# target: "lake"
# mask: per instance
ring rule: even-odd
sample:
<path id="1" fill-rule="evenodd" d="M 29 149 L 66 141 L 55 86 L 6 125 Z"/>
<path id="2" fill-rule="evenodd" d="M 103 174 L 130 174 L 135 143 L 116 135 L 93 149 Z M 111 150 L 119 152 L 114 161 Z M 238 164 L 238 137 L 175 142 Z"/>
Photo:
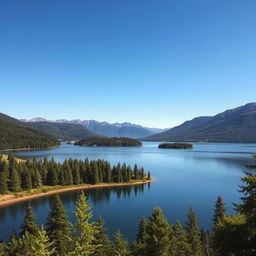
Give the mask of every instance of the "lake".
<path id="1" fill-rule="evenodd" d="M 251 153 L 256 151 L 256 144 L 208 143 L 193 143 L 193 150 L 158 149 L 158 142 L 143 142 L 143 147 L 81 147 L 62 143 L 60 147 L 48 150 L 12 152 L 18 157 L 25 159 L 35 159 L 52 158 L 61 162 L 68 158 L 88 159 L 104 159 L 109 161 L 113 164 L 120 162 L 132 165 L 137 164 L 144 167 L 145 171 L 150 171 L 155 180 L 150 184 L 131 187 L 105 188 L 85 191 L 90 203 L 93 207 L 94 218 L 101 216 L 105 219 L 107 230 L 111 234 L 119 228 L 130 241 L 135 238 L 137 227 L 141 217 L 150 215 L 153 207 L 160 206 L 171 224 L 177 219 L 184 223 L 186 219 L 186 214 L 191 205 L 196 212 L 200 228 L 211 230 L 214 204 L 218 195 L 223 196 L 229 214 L 234 213 L 233 202 L 239 202 L 238 184 L 241 184 L 240 179 L 246 169 L 245 165 L 252 162 Z M 27 202 L 0 208 L 0 238 L 6 241 L 13 230 L 18 232 L 24 216 L 25 209 Z M 46 221 L 52 197 L 45 197 L 31 201 L 38 223 L 42 224 Z M 73 211 L 75 207 L 75 201 L 79 192 L 75 191 L 60 194 L 70 219 L 74 221 Z"/>

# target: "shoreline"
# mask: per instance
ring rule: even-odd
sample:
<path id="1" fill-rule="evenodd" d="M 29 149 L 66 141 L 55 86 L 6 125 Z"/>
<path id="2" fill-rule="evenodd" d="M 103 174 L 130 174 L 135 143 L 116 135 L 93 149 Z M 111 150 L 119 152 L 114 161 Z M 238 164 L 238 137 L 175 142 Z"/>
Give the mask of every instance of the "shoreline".
<path id="1" fill-rule="evenodd" d="M 49 150 L 55 148 L 57 148 L 61 145 L 55 145 L 57 146 L 53 146 L 45 148 L 27 148 L 11 149 L 0 149 L 0 154 L 4 153 L 5 152 L 10 152 L 27 151 L 42 150 Z"/>
<path id="2" fill-rule="evenodd" d="M 153 180 L 152 178 L 149 180 L 142 181 L 138 181 L 127 183 L 103 183 L 94 185 L 92 184 L 85 184 L 83 185 L 70 187 L 62 188 L 57 189 L 46 192 L 41 192 L 37 194 L 31 195 L 27 195 L 20 197 L 15 197 L 15 195 L 11 194 L 10 196 L 14 196 L 13 198 L 9 198 L 5 200 L 0 201 L 0 208 L 3 208 L 8 206 L 11 205 L 27 201 L 30 201 L 38 198 L 45 197 L 57 194 L 62 193 L 79 190 L 95 189 L 100 188 L 109 188 L 116 187 L 129 186 L 133 186 L 151 183 Z M 7 196 L 9 195 L 7 193 L 6 196 Z"/>

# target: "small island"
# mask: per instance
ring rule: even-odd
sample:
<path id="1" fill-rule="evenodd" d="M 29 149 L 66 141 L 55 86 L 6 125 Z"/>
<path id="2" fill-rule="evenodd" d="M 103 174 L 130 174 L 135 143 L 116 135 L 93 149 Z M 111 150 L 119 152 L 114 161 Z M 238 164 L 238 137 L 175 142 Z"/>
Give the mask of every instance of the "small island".
<path id="1" fill-rule="evenodd" d="M 108 147 L 118 146 L 123 147 L 135 147 L 142 146 L 142 144 L 139 140 L 135 139 L 128 138 L 124 137 L 114 137 L 110 138 L 102 137 L 93 137 L 89 138 L 86 138 L 81 140 L 74 143 L 74 145 L 85 146 L 89 146 Z"/>
<path id="2" fill-rule="evenodd" d="M 193 147 L 193 145 L 188 143 L 161 143 L 163 144 L 159 144 L 158 148 L 169 149 L 192 149 Z"/>

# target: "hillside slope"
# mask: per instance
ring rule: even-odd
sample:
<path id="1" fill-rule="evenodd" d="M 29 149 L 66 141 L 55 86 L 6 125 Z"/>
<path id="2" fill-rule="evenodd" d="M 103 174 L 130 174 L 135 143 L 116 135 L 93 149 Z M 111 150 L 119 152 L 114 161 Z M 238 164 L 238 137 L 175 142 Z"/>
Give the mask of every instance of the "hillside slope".
<path id="1" fill-rule="evenodd" d="M 37 131 L 25 124 L 16 119 L 4 114 L 0 113 L 0 150 L 10 149 L 37 148 L 46 148 L 59 145 L 57 140 L 53 138 L 41 133 L 42 132 Z"/>
<path id="2" fill-rule="evenodd" d="M 199 117 L 186 122 L 181 125 L 168 130 L 162 133 L 157 134 L 144 138 L 144 140 L 167 141 L 201 141 L 224 142 L 256 142 L 256 103 L 250 103 L 243 106 L 223 112 L 212 117 Z"/>
<path id="3" fill-rule="evenodd" d="M 33 128 L 39 131 L 58 139 L 70 140 L 74 140 L 86 138 L 91 137 L 96 137 L 97 135 L 88 129 L 83 126 L 78 124 L 66 123 L 62 123 L 42 122 L 29 122 L 25 124 L 27 124 Z"/>

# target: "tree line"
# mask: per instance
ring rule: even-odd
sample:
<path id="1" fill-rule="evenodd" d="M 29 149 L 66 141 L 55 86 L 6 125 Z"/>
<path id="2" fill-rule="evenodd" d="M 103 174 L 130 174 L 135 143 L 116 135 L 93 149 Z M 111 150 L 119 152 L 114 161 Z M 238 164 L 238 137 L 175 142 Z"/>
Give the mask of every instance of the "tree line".
<path id="1" fill-rule="evenodd" d="M 211 232 L 201 231 L 198 225 L 196 215 L 192 208 L 189 209 L 185 226 L 177 221 L 174 224 L 170 225 L 159 207 L 153 209 L 152 213 L 147 219 L 142 218 L 139 224 L 136 239 L 132 244 L 129 244 L 120 231 L 115 232 L 112 241 L 107 235 L 103 220 L 101 218 L 96 222 L 91 221 L 93 214 L 84 194 L 82 192 L 76 201 L 76 208 L 74 212 L 75 218 L 75 223 L 69 223 L 62 203 L 58 195 L 56 196 L 50 210 L 45 226 L 38 227 L 30 205 L 28 206 L 24 220 L 22 225 L 20 234 L 13 233 L 7 243 L 1 243 L 0 248 L 0 256 L 52 256 L 88 256 L 92 255 L 99 256 L 212 256 L 256 256 L 256 165 L 250 165 L 248 171 L 242 179 L 243 185 L 239 188 L 242 195 L 240 204 L 235 205 L 237 211 L 237 215 L 227 215 L 225 205 L 221 197 L 217 198 L 213 214 L 213 228 Z"/>
<path id="2" fill-rule="evenodd" d="M 109 147 L 118 146 L 124 147 L 133 146 L 131 147 L 138 146 L 142 146 L 142 144 L 139 140 L 125 137 L 110 137 L 112 138 L 106 137 L 89 137 L 91 138 L 86 138 L 75 142 L 75 145 L 84 146 L 111 146 Z"/>
<path id="3" fill-rule="evenodd" d="M 104 160 L 93 160 L 89 161 L 88 159 L 83 160 L 71 159 L 66 160 L 62 163 L 57 163 L 54 159 L 48 160 L 45 158 L 41 161 L 36 160 L 21 162 L 17 162 L 13 156 L 9 154 L 7 162 L 0 157 L 0 193 L 3 194 L 11 192 L 17 192 L 25 190 L 37 189 L 43 186 L 54 186 L 59 185 L 63 186 L 70 185 L 88 184 L 107 183 L 117 183 L 128 182 L 138 180 L 150 179 L 150 173 L 145 174 L 144 169 L 138 167 L 135 163 L 134 167 L 124 164 L 118 164 L 111 167 L 110 163 Z"/>

